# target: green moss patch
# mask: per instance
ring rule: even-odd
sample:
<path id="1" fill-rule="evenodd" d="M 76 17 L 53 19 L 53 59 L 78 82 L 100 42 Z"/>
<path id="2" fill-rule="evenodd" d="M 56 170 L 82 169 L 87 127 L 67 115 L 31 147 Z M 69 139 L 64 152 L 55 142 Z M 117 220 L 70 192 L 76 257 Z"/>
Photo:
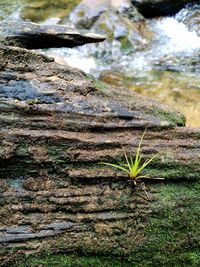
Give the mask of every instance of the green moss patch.
<path id="1" fill-rule="evenodd" d="M 122 267 L 122 266 L 126 267 L 130 266 L 130 264 L 127 259 L 119 258 L 121 257 L 104 256 L 90 255 L 68 254 L 58 254 L 54 255 L 45 255 L 38 257 L 34 256 L 30 256 L 26 258 L 22 259 L 24 260 L 15 264 L 9 266 L 12 267 L 39 267 L 37 266 L 46 267 L 95 267 L 93 266 L 100 267 Z"/>
<path id="2" fill-rule="evenodd" d="M 200 232 L 199 221 L 200 205 L 199 207 L 200 199 L 200 191 L 199 182 L 189 183 L 185 182 L 180 184 L 169 183 L 164 186 L 160 185 L 154 187 L 158 190 L 157 197 L 157 201 L 152 202 L 152 210 L 151 217 L 145 231 L 146 241 L 144 245 L 139 248 L 133 254 L 130 258 L 136 265 L 132 266 L 147 266 L 158 267 L 160 266 L 165 267 L 172 266 L 177 267 L 186 266 L 195 267 L 200 266 L 200 255 L 199 251 L 200 243 Z"/>

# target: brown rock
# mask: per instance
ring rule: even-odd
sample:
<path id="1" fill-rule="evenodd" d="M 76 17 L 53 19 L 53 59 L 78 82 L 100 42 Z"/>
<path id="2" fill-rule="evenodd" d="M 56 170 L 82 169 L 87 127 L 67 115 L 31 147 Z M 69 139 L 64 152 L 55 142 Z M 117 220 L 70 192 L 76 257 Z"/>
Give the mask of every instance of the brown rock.
<path id="1" fill-rule="evenodd" d="M 85 31 L 79 31 L 67 28 L 67 27 L 59 25 L 50 25 L 52 26 L 44 25 L 39 25 L 35 23 L 25 22 L 0 22 L 0 41 L 6 45 L 16 46 L 25 48 L 30 49 L 37 49 L 48 48 L 57 47 L 55 48 L 62 47 L 73 47 L 83 45 L 89 43 L 101 42 L 106 39 L 101 35 L 96 34 Z"/>
<path id="2" fill-rule="evenodd" d="M 139 255 L 134 260 L 135 267 L 140 262 L 150 260 L 143 251 L 149 251 L 152 265 L 156 262 L 161 265 L 161 261 L 169 259 L 163 253 L 164 248 L 177 263 L 185 250 L 179 247 L 183 242 L 190 252 L 196 249 L 196 243 L 191 243 L 191 238 L 196 241 L 199 236 L 197 228 L 199 200 L 200 140 L 200 129 L 184 128 L 184 118 L 180 113 L 151 100 L 142 97 L 133 92 L 120 88 L 111 88 L 78 70 L 62 66 L 45 57 L 20 48 L 0 46 L 0 55 L 3 60 L 0 63 L 0 150 L 0 180 L 6 180 L 6 185 L 0 195 L 0 259 L 13 252 L 13 247 L 31 253 L 41 252 L 78 251 L 116 255 Z M 164 183 L 158 184 L 150 180 L 144 185 L 149 197 L 148 199 L 141 184 L 135 188 L 128 182 L 128 178 L 125 174 L 98 164 L 99 161 L 115 162 L 124 160 L 122 145 L 127 152 L 135 154 L 141 135 L 146 127 L 148 127 L 141 149 L 145 159 L 158 152 L 160 156 L 145 171 L 153 178 L 165 178 Z M 190 231 L 190 240 L 187 236 Z M 170 228 L 170 240 L 168 238 Z"/>

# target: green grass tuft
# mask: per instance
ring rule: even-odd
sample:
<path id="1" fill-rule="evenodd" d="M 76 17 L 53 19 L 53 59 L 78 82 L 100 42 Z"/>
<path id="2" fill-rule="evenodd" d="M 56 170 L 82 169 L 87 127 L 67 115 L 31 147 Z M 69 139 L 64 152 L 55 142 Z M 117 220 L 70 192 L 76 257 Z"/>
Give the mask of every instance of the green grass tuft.
<path id="1" fill-rule="evenodd" d="M 136 184 L 137 186 L 137 181 L 143 179 L 155 179 L 157 178 L 152 178 L 148 175 L 142 175 L 142 171 L 156 158 L 158 154 L 155 155 L 149 159 L 148 159 L 143 163 L 141 165 L 142 158 L 140 150 L 141 150 L 141 146 L 146 130 L 143 133 L 138 146 L 135 158 L 133 158 L 131 154 L 129 157 L 128 159 L 128 157 L 123 147 L 122 147 L 124 154 L 126 162 L 127 163 L 110 164 L 112 163 L 104 162 L 100 162 L 100 164 L 106 165 L 123 171 L 126 172 L 129 177 L 135 186 Z M 163 178 L 162 178 L 158 178 L 156 179 L 163 180 Z"/>

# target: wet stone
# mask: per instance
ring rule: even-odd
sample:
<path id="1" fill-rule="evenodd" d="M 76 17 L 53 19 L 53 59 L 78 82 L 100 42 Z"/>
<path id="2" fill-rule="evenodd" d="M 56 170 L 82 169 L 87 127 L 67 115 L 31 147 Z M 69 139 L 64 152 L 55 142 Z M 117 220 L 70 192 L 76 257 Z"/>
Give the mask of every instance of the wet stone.
<path id="1" fill-rule="evenodd" d="M 46 95 L 44 90 L 44 94 L 40 93 L 31 83 L 30 81 L 20 80 L 13 80 L 6 83 L 2 83 L 0 89 L 0 97 L 10 98 L 15 99 L 22 101 L 37 101 L 41 103 L 50 103 L 63 102 L 62 98 L 56 94 L 49 95 L 48 91 L 47 91 Z"/>

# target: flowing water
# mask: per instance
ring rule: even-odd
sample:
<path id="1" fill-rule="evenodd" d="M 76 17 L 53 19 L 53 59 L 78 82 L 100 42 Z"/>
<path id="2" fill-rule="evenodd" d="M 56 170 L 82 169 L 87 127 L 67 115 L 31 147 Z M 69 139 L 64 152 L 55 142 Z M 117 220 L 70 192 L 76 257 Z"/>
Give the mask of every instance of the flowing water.
<path id="1" fill-rule="evenodd" d="M 92 44 L 74 49 L 51 49 L 47 53 L 55 56 L 57 60 L 63 64 L 67 63 L 72 66 L 83 69 L 86 72 L 90 73 L 108 83 L 119 86 L 124 86 L 134 90 L 144 95 L 158 100 L 163 103 L 171 105 L 181 110 L 187 116 L 187 125 L 192 126 L 200 126 L 200 107 L 199 103 L 200 95 L 200 65 L 199 61 L 200 49 L 200 7 L 196 5 L 181 10 L 175 17 L 170 17 L 154 19 L 147 21 L 149 29 L 152 33 L 151 38 L 141 38 L 140 42 L 144 45 L 128 50 L 122 50 L 120 43 L 116 40 L 99 44 Z M 35 21 L 45 21 L 45 23 L 54 23 L 58 22 L 58 17 L 63 17 L 63 2 L 74 2 L 63 0 L 57 1 L 56 8 L 53 1 L 38 1 L 34 0 L 30 1 L 26 0 L 16 1 L 12 1 L 0 0 L 0 19 L 27 19 Z M 42 13 L 38 13 L 37 11 L 46 7 L 46 11 Z M 64 9 L 66 14 L 70 10 Z M 39 16 L 37 14 L 44 14 Z M 65 23 L 68 24 L 65 19 Z"/>

